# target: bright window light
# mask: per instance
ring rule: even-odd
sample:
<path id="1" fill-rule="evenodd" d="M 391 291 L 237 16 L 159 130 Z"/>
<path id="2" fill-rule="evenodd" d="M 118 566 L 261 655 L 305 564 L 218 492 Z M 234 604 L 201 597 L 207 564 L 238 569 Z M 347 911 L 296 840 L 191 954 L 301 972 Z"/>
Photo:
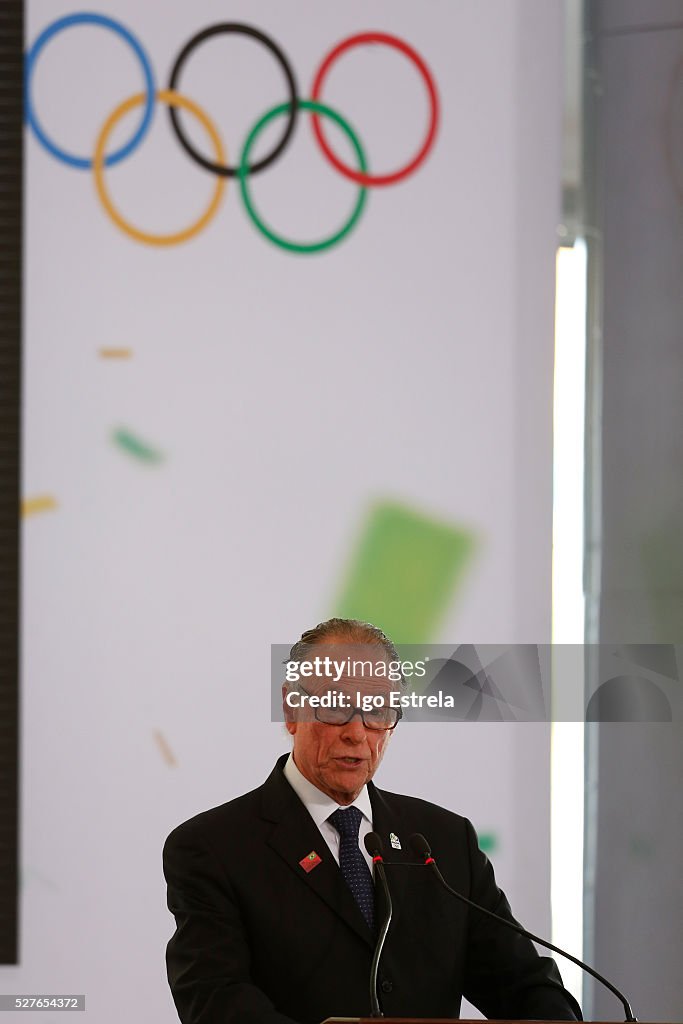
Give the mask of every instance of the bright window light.
<path id="1" fill-rule="evenodd" d="M 583 955 L 583 902 L 584 788 L 584 727 L 581 702 L 573 709 L 572 704 L 583 692 L 585 621 L 583 574 L 584 566 L 584 448 L 586 365 L 586 245 L 578 239 L 572 247 L 560 247 L 557 252 L 554 393 L 553 534 L 552 579 L 552 640 L 554 645 L 574 645 L 570 659 L 565 646 L 562 658 L 554 658 L 552 690 L 553 722 L 551 729 L 551 881 L 552 941 L 581 959 Z M 583 971 L 565 959 L 560 966 L 566 987 L 581 1001 L 583 986 Z"/>

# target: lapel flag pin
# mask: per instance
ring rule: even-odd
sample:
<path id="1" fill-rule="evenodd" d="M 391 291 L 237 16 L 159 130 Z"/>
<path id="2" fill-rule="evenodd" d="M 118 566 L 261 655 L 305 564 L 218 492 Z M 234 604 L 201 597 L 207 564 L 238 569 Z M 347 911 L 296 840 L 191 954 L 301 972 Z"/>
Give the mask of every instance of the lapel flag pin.
<path id="1" fill-rule="evenodd" d="M 400 841 L 397 835 L 393 831 L 390 835 L 390 843 L 392 848 L 398 850 L 402 849 Z"/>
<path id="2" fill-rule="evenodd" d="M 322 859 L 315 851 L 312 851 L 298 862 L 303 869 L 307 874 L 320 864 Z"/>

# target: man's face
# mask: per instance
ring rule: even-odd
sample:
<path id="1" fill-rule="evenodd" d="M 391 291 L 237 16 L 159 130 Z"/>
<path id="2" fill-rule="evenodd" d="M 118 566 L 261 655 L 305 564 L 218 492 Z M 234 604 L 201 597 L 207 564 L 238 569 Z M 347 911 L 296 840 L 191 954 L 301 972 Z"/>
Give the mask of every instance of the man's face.
<path id="1" fill-rule="evenodd" d="M 286 718 L 286 726 L 293 738 L 293 756 L 298 769 L 314 785 L 342 806 L 352 803 L 366 783 L 372 779 L 381 761 L 391 735 L 391 730 L 375 730 L 366 728 L 360 715 L 355 715 L 344 725 L 330 725 L 317 721 L 309 711 L 306 715 Z M 386 678 L 376 678 L 364 671 L 361 675 L 345 673 L 339 680 L 333 681 L 317 678 L 302 679 L 301 684 L 306 692 L 321 694 L 330 690 L 348 694 L 352 704 L 356 704 L 356 693 L 387 696 L 396 686 Z M 333 645 L 328 641 L 323 649 L 313 648 L 311 656 L 329 654 L 340 661 L 348 657 L 359 660 L 358 647 L 351 653 L 348 647 Z M 365 647 L 363 658 L 376 662 L 386 660 L 382 649 L 376 646 Z"/>

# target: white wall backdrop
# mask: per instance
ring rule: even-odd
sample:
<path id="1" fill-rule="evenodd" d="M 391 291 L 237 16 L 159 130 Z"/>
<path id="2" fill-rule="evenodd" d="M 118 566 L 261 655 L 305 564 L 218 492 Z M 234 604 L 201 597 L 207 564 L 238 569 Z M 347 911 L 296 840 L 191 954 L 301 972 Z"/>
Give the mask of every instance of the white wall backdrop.
<path id="1" fill-rule="evenodd" d="M 247 22 L 273 37 L 291 60 L 304 99 L 323 56 L 342 39 L 368 29 L 395 34 L 419 52 L 435 77 L 442 115 L 433 150 L 413 175 L 395 186 L 370 189 L 358 227 L 330 251 L 304 256 L 279 250 L 253 228 L 232 179 L 218 213 L 203 232 L 185 244 L 160 248 L 133 241 L 110 220 L 97 199 L 92 173 L 59 162 L 27 131 L 23 496 L 45 510 L 26 517 L 23 532 L 21 965 L 0 968 L 3 992 L 85 991 L 89 1015 L 99 1023 L 175 1020 L 162 955 L 172 929 L 159 862 L 163 838 L 178 821 L 261 783 L 287 744 L 281 725 L 269 723 L 269 644 L 287 642 L 341 606 L 345 587 L 385 596 L 387 628 L 397 613 L 393 580 L 364 580 L 355 556 L 377 506 L 399 509 L 426 541 L 445 524 L 469 555 L 445 582 L 406 533 L 392 540 L 410 615 L 410 593 L 441 585 L 441 601 L 417 639 L 447 642 L 549 641 L 553 259 L 559 202 L 561 8 L 559 2 L 365 0 L 323 6 L 310 0 L 180 3 L 92 2 L 88 8 L 124 23 L 148 53 L 159 88 L 165 88 L 176 54 L 193 34 L 217 21 Z M 431 798 L 469 815 L 487 839 L 516 913 L 533 928 L 548 930 L 548 735 L 544 725 L 410 725 L 395 737 L 378 783 Z M 145 83 L 126 42 L 100 26 L 76 24 L 54 36 L 35 60 L 31 95 L 36 115 L 59 145 L 88 156 L 109 113 Z M 357 128 L 373 171 L 397 167 L 416 151 L 430 113 L 423 82 L 405 56 L 378 44 L 346 52 L 330 73 L 323 97 Z M 149 133 L 129 158 L 103 172 L 115 204 L 130 221 L 148 231 L 170 232 L 198 217 L 217 182 L 180 148 L 160 104 Z M 223 36 L 194 51 L 181 86 L 212 118 L 233 162 L 257 117 L 287 97 L 272 57 L 254 40 Z M 340 226 L 358 191 L 324 160 L 303 111 L 293 141 L 277 163 L 253 179 L 254 200 L 272 225 L 292 238 L 319 238 Z M 28 0 L 27 49 L 49 24 L 80 9 L 62 0 Z M 118 145 L 134 132 L 135 111 L 112 137 Z"/>

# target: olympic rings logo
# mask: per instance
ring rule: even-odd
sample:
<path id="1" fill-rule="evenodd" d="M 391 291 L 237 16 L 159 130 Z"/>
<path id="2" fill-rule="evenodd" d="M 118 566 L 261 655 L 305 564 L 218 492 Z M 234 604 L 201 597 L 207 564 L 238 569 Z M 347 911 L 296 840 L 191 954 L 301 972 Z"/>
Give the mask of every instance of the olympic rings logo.
<path id="1" fill-rule="evenodd" d="M 365 206 L 368 188 L 394 184 L 412 175 L 425 160 L 435 141 L 439 118 L 439 100 L 433 76 L 421 56 L 401 38 L 381 32 L 358 33 L 342 41 L 325 56 L 314 77 L 310 99 L 300 99 L 292 66 L 280 47 L 267 34 L 247 24 L 230 22 L 216 24 L 199 31 L 186 43 L 175 60 L 166 89 L 157 90 L 153 68 L 141 44 L 123 24 L 104 15 L 83 12 L 59 18 L 42 31 L 29 50 L 25 64 L 26 121 L 39 143 L 55 158 L 76 169 L 92 170 L 97 195 L 106 213 L 124 234 L 142 243 L 154 246 L 172 246 L 197 236 L 215 216 L 223 199 L 227 178 L 236 178 L 245 208 L 254 226 L 274 245 L 294 253 L 314 253 L 332 248 L 348 235 L 357 224 Z M 52 139 L 36 114 L 31 93 L 32 76 L 38 59 L 47 44 L 64 29 L 81 24 L 99 26 L 113 32 L 131 48 L 143 71 L 145 91 L 128 97 L 104 120 L 91 157 L 71 154 Z M 430 109 L 429 122 L 420 148 L 405 165 L 389 173 L 371 175 L 362 143 L 346 118 L 320 100 L 326 77 L 337 59 L 356 46 L 370 43 L 387 45 L 407 57 L 419 72 L 428 94 Z M 193 224 L 172 234 L 151 234 L 131 224 L 112 204 L 105 178 L 105 170 L 123 161 L 137 149 L 149 131 L 157 103 L 168 107 L 171 127 L 184 151 L 194 162 L 217 178 L 209 205 Z M 236 34 L 249 37 L 265 47 L 278 63 L 286 81 L 288 99 L 264 113 L 248 133 L 237 162 L 229 165 L 221 137 L 206 111 L 179 90 L 181 72 L 194 51 L 206 40 L 221 34 Z M 306 243 L 285 238 L 267 224 L 256 209 L 249 180 L 276 162 L 291 140 L 301 110 L 310 112 L 314 136 L 328 162 L 342 175 L 359 186 L 353 212 L 339 230 L 320 240 Z M 212 146 L 214 160 L 210 160 L 197 151 L 184 131 L 178 113 L 179 108 L 193 115 L 205 129 Z M 324 119 L 334 122 L 350 141 L 357 165 L 353 167 L 342 162 L 329 145 L 321 125 Z M 110 153 L 107 144 L 115 126 L 130 110 L 142 107 L 140 122 L 128 142 Z M 282 119 L 284 127 L 276 146 L 261 160 L 250 162 L 255 141 L 270 122 Z"/>

